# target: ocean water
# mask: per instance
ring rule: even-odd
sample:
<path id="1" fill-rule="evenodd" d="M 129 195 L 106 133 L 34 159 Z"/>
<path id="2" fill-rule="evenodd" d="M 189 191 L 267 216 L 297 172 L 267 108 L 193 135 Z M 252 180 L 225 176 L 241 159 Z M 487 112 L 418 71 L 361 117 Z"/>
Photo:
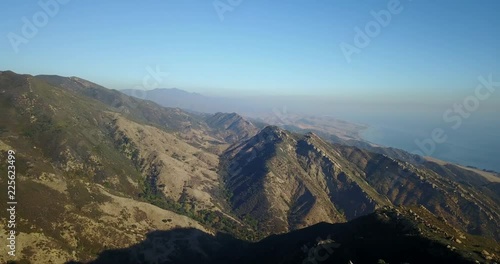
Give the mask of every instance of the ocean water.
<path id="1" fill-rule="evenodd" d="M 482 169 L 492 170 L 500 172 L 500 115 L 493 114 L 472 116 L 467 119 L 462 119 L 462 124 L 455 129 L 451 128 L 454 123 L 448 123 L 444 121 L 440 115 L 417 115 L 413 116 L 401 115 L 396 115 L 373 116 L 362 118 L 357 117 L 357 121 L 365 124 L 370 127 L 361 133 L 362 138 L 376 144 L 398 148 L 414 153 L 420 154 L 423 153 L 439 159 L 467 166 L 473 166 Z M 432 139 L 431 134 L 433 130 L 438 128 L 443 130 L 446 139 L 443 143 L 438 143 Z M 421 142 L 420 146 L 415 142 Z"/>

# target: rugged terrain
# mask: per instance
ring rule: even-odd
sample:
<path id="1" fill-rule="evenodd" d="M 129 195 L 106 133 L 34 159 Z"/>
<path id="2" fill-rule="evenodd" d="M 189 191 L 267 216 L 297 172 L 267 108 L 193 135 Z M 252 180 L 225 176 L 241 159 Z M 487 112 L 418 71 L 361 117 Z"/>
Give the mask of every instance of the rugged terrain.
<path id="1" fill-rule="evenodd" d="M 214 236 L 192 228 L 153 232 L 148 235 L 146 240 L 129 248 L 104 251 L 93 263 L 137 263 L 142 262 L 159 263 L 356 263 L 492 263 L 499 260 L 500 249 L 494 241 L 462 233 L 441 221 L 423 207 L 401 208 L 384 207 L 375 212 L 347 223 L 337 224 L 320 223 L 303 229 L 280 235 L 275 235 L 254 243 L 238 240 L 220 233 Z M 198 245 L 195 251 L 190 245 Z"/>
<path id="2" fill-rule="evenodd" d="M 471 233 L 499 238 L 498 228 L 499 224 L 498 192 L 494 191 L 498 183 L 490 182 L 481 176 L 455 166 L 443 166 L 433 163 L 417 167 L 407 162 L 396 160 L 385 155 L 371 152 L 354 147 L 329 143 L 312 133 L 304 135 L 291 133 L 277 127 L 267 127 L 252 139 L 228 149 L 223 157 L 225 162 L 223 168 L 225 184 L 232 195 L 230 199 L 235 212 L 243 217 L 248 215 L 258 220 L 262 229 L 284 232 L 316 223 L 320 221 L 329 222 L 347 221 L 372 212 L 377 208 L 387 205 L 422 205 L 438 216 Z"/>
<path id="3" fill-rule="evenodd" d="M 235 113 L 197 114 L 174 108 L 166 108 L 149 101 L 140 100 L 76 77 L 22 75 L 6 71 L 0 73 L 0 151 L 16 151 L 16 186 L 18 206 L 16 261 L 38 263 L 74 261 L 112 263 L 131 254 L 141 263 L 160 259 L 174 263 L 209 261 L 292 263 L 307 261 L 308 257 L 299 250 L 303 245 L 314 248 L 333 241 L 314 242 L 315 238 L 330 234 L 340 246 L 328 261 L 370 263 L 374 260 L 418 262 L 426 258 L 463 263 L 498 260 L 498 251 L 500 208 L 499 183 L 472 171 L 453 165 L 407 160 L 397 151 L 375 151 L 345 143 L 350 139 L 345 135 L 336 143 L 320 134 L 303 131 L 291 132 L 282 128 L 253 123 Z M 391 239 L 401 241 L 401 248 L 424 244 L 423 251 L 415 251 L 405 259 L 389 247 Z M 6 189 L 7 181 L 0 177 L 0 189 Z M 274 255 L 267 251 L 271 242 L 275 246 Z M 0 262 L 13 260 L 0 253 Z M 7 162 L 1 162 L 0 171 L 6 172 Z M 6 232 L 0 232 L 0 239 L 6 240 Z M 3 212 L 0 221 L 5 222 L 6 216 Z M 384 237 L 384 229 L 392 236 Z M 375 252 L 372 244 L 380 244 Z"/>

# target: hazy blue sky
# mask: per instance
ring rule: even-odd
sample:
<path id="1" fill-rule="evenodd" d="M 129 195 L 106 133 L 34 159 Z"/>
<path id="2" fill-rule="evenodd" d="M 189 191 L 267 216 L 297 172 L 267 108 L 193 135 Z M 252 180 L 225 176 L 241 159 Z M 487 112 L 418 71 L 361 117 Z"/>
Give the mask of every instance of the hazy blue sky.
<path id="1" fill-rule="evenodd" d="M 500 2 L 492 0 L 484 1 L 444 1 L 400 0 L 400 13 L 391 15 L 391 21 L 371 38 L 369 45 L 360 49 L 360 53 L 351 55 L 352 62 L 348 63 L 340 47 L 342 42 L 354 45 L 355 26 L 364 30 L 366 24 L 375 20 L 370 11 L 387 10 L 389 1 L 270 0 L 244 0 L 230 11 L 224 13 L 222 22 L 212 1 L 178 0 L 125 1 L 73 0 L 59 7 L 59 11 L 44 24 L 43 16 L 39 16 L 41 26 L 36 34 L 25 43 L 18 44 L 15 52 L 8 34 L 13 33 L 22 37 L 23 16 L 32 21 L 34 15 L 43 10 L 36 1 L 3 0 L 0 4 L 0 69 L 33 74 L 53 74 L 82 77 L 114 89 L 131 88 L 142 85 L 142 79 L 148 74 L 147 67 L 159 67 L 160 71 L 170 73 L 162 78 L 161 87 L 174 87 L 207 94 L 253 94 L 326 95 L 371 100 L 397 100 L 404 98 L 411 100 L 460 98 L 471 93 L 478 83 L 477 76 L 492 74 L 496 80 L 500 79 Z M 220 0 L 226 3 L 237 0 Z"/>

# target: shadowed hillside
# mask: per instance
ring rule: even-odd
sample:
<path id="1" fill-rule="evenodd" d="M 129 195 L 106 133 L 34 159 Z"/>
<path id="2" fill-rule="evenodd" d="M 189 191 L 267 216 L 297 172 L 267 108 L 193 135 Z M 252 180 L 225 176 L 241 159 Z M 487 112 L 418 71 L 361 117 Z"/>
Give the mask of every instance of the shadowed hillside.
<path id="1" fill-rule="evenodd" d="M 132 247 L 102 252 L 96 260 L 88 263 L 96 264 L 115 263 L 291 263 L 361 263 L 380 263 L 381 259 L 389 263 L 476 263 L 476 261 L 491 263 L 499 259 L 500 249 L 496 243 L 488 240 L 458 233 L 452 228 L 440 221 L 423 208 L 383 208 L 371 214 L 343 224 L 332 224 L 322 223 L 281 235 L 274 235 L 255 243 L 248 243 L 220 233 L 214 236 L 195 229 L 178 229 L 170 231 L 156 231 L 148 234 L 145 241 Z"/>

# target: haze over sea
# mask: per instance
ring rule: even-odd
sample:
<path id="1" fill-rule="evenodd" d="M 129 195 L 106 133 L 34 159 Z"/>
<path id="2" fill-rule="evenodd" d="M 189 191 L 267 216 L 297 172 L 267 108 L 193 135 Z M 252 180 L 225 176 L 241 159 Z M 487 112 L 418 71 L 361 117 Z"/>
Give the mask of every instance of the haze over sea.
<path id="1" fill-rule="evenodd" d="M 369 128 L 360 134 L 366 140 L 376 144 L 398 148 L 411 152 L 422 151 L 414 141 L 418 140 L 421 142 L 425 139 L 430 139 L 431 132 L 436 128 L 441 128 L 446 132 L 447 140 L 443 143 L 437 144 L 434 151 L 430 152 L 430 156 L 443 160 L 468 166 L 473 166 L 482 169 L 500 171 L 500 141 L 498 140 L 500 133 L 500 126 L 499 117 L 494 114 L 478 116 L 472 116 L 468 119 L 463 121 L 463 124 L 455 130 L 451 128 L 451 124 L 432 116 L 382 116 L 356 119 L 359 121 L 369 125 Z"/>

